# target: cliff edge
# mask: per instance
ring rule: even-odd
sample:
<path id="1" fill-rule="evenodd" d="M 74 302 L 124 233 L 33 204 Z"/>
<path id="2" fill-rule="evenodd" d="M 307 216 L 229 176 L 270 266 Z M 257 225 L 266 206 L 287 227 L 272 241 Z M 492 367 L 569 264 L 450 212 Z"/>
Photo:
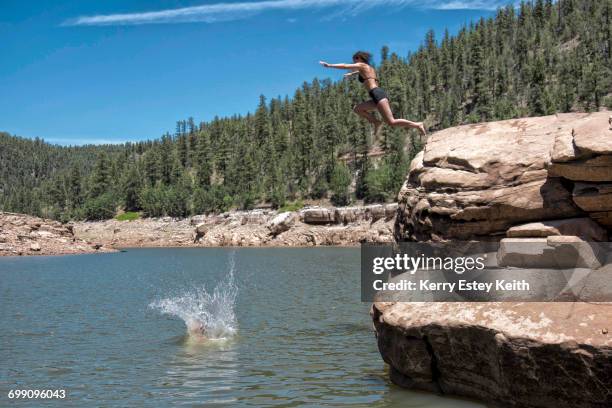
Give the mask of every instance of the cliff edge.
<path id="1" fill-rule="evenodd" d="M 411 164 L 410 171 L 398 197 L 399 206 L 394 231 L 396 241 L 487 240 L 510 244 L 515 240 L 532 239 L 540 243 L 554 240 L 591 243 L 609 240 L 612 226 L 612 119 L 609 112 L 563 114 L 455 127 L 433 134 Z M 401 386 L 469 397 L 503 407 L 612 407 L 612 303 L 424 303 L 377 302 L 371 311 L 381 356 L 390 366 L 391 380 Z M 612 272 L 612 256 L 606 254 L 602 268 Z"/>
<path id="2" fill-rule="evenodd" d="M 424 149 L 412 161 L 408 176 L 398 196 L 399 209 L 395 227 L 395 238 L 399 241 L 415 241 L 457 239 L 498 239 L 506 235 L 508 229 L 532 222 L 558 222 L 562 220 L 581 218 L 580 222 L 590 224 L 588 220 L 596 221 L 603 239 L 603 231 L 612 229 L 612 128 L 609 111 L 592 113 L 571 113 L 460 126 L 437 132 L 429 138 Z"/>

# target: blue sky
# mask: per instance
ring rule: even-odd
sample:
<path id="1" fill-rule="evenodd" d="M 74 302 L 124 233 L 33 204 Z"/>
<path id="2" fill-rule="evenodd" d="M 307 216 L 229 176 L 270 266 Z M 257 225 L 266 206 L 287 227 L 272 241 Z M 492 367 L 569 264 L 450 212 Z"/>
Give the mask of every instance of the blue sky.
<path id="1" fill-rule="evenodd" d="M 40 137 L 59 144 L 75 144 L 130 141 L 156 138 L 166 131 L 174 131 L 175 121 L 193 116 L 197 121 L 254 111 L 260 94 L 269 97 L 291 95 L 303 82 L 318 77 L 340 79 L 343 71 L 322 69 L 317 62 L 321 59 L 331 62 L 349 62 L 353 51 L 363 49 L 373 52 L 378 63 L 380 48 L 385 45 L 402 56 L 419 46 L 427 30 L 434 29 L 438 39 L 446 26 L 452 34 L 471 20 L 494 13 L 495 7 L 509 1 L 453 0 L 297 0 L 206 1 L 186 0 L 24 1 L 0 0 L 0 130 L 27 137 Z"/>

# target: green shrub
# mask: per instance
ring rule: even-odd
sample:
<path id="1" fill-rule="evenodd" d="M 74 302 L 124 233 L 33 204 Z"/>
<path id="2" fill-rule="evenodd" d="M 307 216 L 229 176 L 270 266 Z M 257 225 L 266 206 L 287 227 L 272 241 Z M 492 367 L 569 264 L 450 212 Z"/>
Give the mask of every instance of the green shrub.
<path id="1" fill-rule="evenodd" d="M 165 198 L 164 195 L 163 186 L 158 186 L 154 187 L 147 187 L 141 191 L 140 200 L 141 206 L 143 210 L 143 214 L 147 217 L 159 217 L 164 215 L 164 202 Z"/>
<path id="2" fill-rule="evenodd" d="M 392 189 L 392 179 L 390 169 L 388 165 L 384 164 L 377 169 L 370 170 L 366 176 L 366 181 L 368 188 L 365 196 L 364 201 L 368 203 L 375 202 L 385 202 L 388 198 Z"/>
<path id="3" fill-rule="evenodd" d="M 206 189 L 199 188 L 194 191 L 193 200 L 193 212 L 197 214 L 223 212 L 228 210 L 233 203 L 231 196 L 227 195 L 222 185 L 213 185 Z"/>
<path id="4" fill-rule="evenodd" d="M 164 201 L 163 206 L 165 215 L 173 217 L 184 217 L 188 215 L 189 211 L 189 195 L 188 191 L 178 186 L 166 187 L 164 190 Z"/>
<path id="5" fill-rule="evenodd" d="M 292 203 L 287 203 L 279 208 L 278 211 L 281 212 L 290 212 L 297 211 L 303 208 L 304 204 L 302 200 L 298 200 Z"/>
<path id="6" fill-rule="evenodd" d="M 254 208 L 257 200 L 257 198 L 255 194 L 247 191 L 239 195 L 237 201 L 240 207 L 240 209 L 245 210 L 250 210 Z"/>
<path id="7" fill-rule="evenodd" d="M 115 214 L 116 201 L 110 193 L 104 193 L 95 198 L 91 198 L 86 201 L 84 205 L 84 215 L 87 220 L 104 220 L 113 218 Z"/>
<path id="8" fill-rule="evenodd" d="M 130 221 L 135 220 L 140 218 L 140 214 L 137 212 L 130 211 L 120 214 L 116 217 L 116 220 L 121 221 Z"/>
<path id="9" fill-rule="evenodd" d="M 140 201 L 145 216 L 150 217 L 170 216 L 175 217 L 184 217 L 188 215 L 189 211 L 189 192 L 184 188 L 179 185 L 172 187 L 159 184 L 154 187 L 148 187 L 143 190 L 141 194 Z"/>

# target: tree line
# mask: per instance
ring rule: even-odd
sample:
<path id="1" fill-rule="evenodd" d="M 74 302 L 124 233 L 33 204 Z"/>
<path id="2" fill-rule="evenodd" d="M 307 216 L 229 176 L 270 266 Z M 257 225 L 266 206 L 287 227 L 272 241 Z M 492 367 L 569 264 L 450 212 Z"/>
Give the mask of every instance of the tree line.
<path id="1" fill-rule="evenodd" d="M 146 216 L 185 216 L 198 213 L 220 212 L 233 208 L 249 209 L 264 203 L 277 208 L 300 199 L 326 199 L 339 206 L 356 200 L 375 202 L 393 199 L 403 181 L 410 160 L 421 147 L 420 139 L 406 130 L 385 128 L 377 145 L 383 156 L 373 160 L 371 128 L 351 111 L 355 104 L 368 98 L 362 86 L 354 80 L 334 81 L 316 78 L 297 89 L 292 97 L 260 98 L 255 112 L 197 123 L 191 118 L 177 122 L 175 131 L 154 140 L 116 145 L 64 147 L 0 133 L 0 209 L 65 220 L 112 218 L 118 210 L 141 211 Z M 439 39 L 430 30 L 419 49 L 402 57 L 382 46 L 377 70 L 382 87 L 387 91 L 395 116 L 427 121 L 431 131 L 461 124 L 574 111 L 592 111 L 604 106 L 612 109 L 611 0 L 537 0 L 499 9 L 493 17 L 472 22 L 453 36 L 446 30 Z"/>

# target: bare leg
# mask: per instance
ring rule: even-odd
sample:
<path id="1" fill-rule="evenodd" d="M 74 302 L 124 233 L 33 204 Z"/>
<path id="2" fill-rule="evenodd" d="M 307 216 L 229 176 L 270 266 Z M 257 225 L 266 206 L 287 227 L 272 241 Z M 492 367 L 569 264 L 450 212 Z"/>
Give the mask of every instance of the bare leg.
<path id="1" fill-rule="evenodd" d="M 381 114 L 386 123 L 390 126 L 395 127 L 402 127 L 413 128 L 418 129 L 421 134 L 425 136 L 426 132 L 423 123 L 424 122 L 414 122 L 404 119 L 395 119 L 391 110 L 388 99 L 386 98 L 379 101 L 377 105 L 377 109 Z"/>
<path id="2" fill-rule="evenodd" d="M 372 113 L 372 111 L 376 111 L 377 107 L 374 101 L 367 101 L 359 104 L 355 106 L 354 111 L 356 113 L 360 116 L 366 119 L 366 120 L 374 125 L 374 134 L 376 138 L 383 124 L 383 122 L 377 119 Z"/>

